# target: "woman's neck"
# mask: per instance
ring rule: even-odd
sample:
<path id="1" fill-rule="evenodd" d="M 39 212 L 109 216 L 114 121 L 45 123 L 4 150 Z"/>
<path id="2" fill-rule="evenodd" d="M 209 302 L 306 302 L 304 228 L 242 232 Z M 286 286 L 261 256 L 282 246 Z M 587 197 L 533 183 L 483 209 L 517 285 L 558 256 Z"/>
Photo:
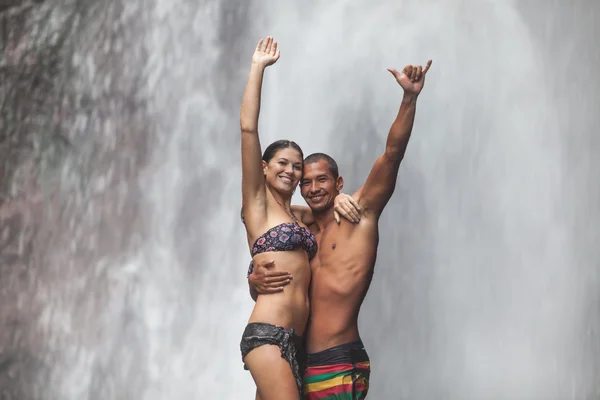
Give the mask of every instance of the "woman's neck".
<path id="1" fill-rule="evenodd" d="M 267 187 L 268 191 L 273 198 L 279 205 L 283 207 L 287 210 L 291 210 L 291 196 L 283 195 L 276 190 L 272 188 L 267 184 Z"/>

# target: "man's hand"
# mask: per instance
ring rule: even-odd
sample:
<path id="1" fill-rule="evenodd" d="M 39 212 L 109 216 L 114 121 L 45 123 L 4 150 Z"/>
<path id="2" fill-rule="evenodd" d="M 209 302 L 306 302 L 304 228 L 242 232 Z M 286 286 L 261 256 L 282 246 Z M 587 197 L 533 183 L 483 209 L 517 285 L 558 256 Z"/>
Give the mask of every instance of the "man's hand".
<path id="1" fill-rule="evenodd" d="M 279 59 L 280 53 L 277 49 L 278 43 L 274 41 L 272 37 L 268 36 L 265 40 L 261 39 L 258 44 L 252 58 L 252 63 L 261 67 L 264 68 L 273 64 Z"/>
<path id="2" fill-rule="evenodd" d="M 283 291 L 284 286 L 288 285 L 292 279 L 292 275 L 288 272 L 282 271 L 274 271 L 273 269 L 275 265 L 274 261 L 261 261 L 259 264 L 254 266 L 254 270 L 248 277 L 249 285 L 259 294 L 266 294 L 277 293 Z"/>
<path id="3" fill-rule="evenodd" d="M 394 69 L 387 69 L 394 77 L 407 94 L 418 95 L 423 88 L 426 75 L 433 61 L 429 60 L 425 68 L 418 66 L 407 65 L 401 73 Z"/>
<path id="4" fill-rule="evenodd" d="M 345 219 L 353 223 L 358 223 L 360 220 L 360 207 L 358 203 L 352 196 L 343 193 L 339 193 L 334 200 L 334 218 L 339 225 L 341 221 L 340 215 Z"/>

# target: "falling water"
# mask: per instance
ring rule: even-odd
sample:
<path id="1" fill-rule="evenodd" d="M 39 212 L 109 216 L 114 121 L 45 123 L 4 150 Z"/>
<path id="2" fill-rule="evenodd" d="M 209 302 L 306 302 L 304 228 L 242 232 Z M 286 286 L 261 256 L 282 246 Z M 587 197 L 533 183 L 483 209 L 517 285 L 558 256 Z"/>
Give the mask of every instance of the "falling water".
<path id="1" fill-rule="evenodd" d="M 259 37 L 273 34 L 280 42 L 282 59 L 267 71 L 260 128 L 263 145 L 280 138 L 296 139 L 306 153 L 326 151 L 337 159 L 349 193 L 360 186 L 383 147 L 402 92 L 385 68 L 434 60 L 418 109 L 414 132 L 395 193 L 380 222 L 381 239 L 375 276 L 360 317 L 361 332 L 372 360 L 371 396 L 376 399 L 590 399 L 600 397 L 597 299 L 599 191 L 591 173 L 599 165 L 591 156 L 600 143 L 591 132 L 597 122 L 600 57 L 590 47 L 600 8 L 581 3 L 565 9 L 549 2 L 538 10 L 507 1 L 409 2 L 388 1 L 272 2 L 155 0 L 118 2 L 99 7 L 76 38 L 66 63 L 73 66 L 65 124 L 71 145 L 57 173 L 43 174 L 43 216 L 29 224 L 38 231 L 32 252 L 31 278 L 14 289 L 13 306 L 21 314 L 10 320 L 15 333 L 7 344 L 0 342 L 0 377 L 8 375 L 6 393 L 27 393 L 20 398 L 49 399 L 253 399 L 254 384 L 242 366 L 237 345 L 253 304 L 248 294 L 244 271 L 249 257 L 240 218 L 239 106 L 251 53 Z M 15 367 L 23 352 L 29 361 Z"/>

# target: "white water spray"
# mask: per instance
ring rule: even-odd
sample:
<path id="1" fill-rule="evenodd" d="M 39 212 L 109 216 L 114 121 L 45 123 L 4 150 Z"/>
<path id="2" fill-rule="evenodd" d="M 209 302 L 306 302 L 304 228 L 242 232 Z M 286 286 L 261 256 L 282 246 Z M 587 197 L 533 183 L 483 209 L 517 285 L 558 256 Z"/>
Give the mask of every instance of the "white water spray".
<path id="1" fill-rule="evenodd" d="M 239 106 L 252 51 L 260 36 L 273 35 L 280 41 L 281 60 L 267 71 L 260 128 L 262 146 L 281 138 L 296 140 L 307 154 L 321 150 L 337 158 L 348 192 L 357 189 L 384 148 L 385 137 L 401 100 L 401 90 L 385 69 L 435 60 L 419 103 L 414 131 L 394 196 L 381 220 L 379 256 L 372 287 L 361 312 L 361 331 L 373 364 L 370 399 L 580 399 L 593 395 L 593 385 L 574 360 L 585 350 L 572 347 L 582 330 L 579 317 L 586 298 L 579 292 L 570 222 L 563 212 L 566 165 L 557 123 L 559 110 L 545 87 L 547 75 L 566 72 L 540 69 L 544 56 L 531 39 L 526 22 L 510 1 L 408 2 L 329 1 L 287 2 L 186 1 L 156 0 L 124 10 L 145 27 L 141 32 L 129 31 L 125 48 L 145 51 L 146 58 L 129 56 L 124 82 L 141 75 L 149 142 L 132 147 L 124 140 L 100 149 L 112 162 L 104 175 L 92 171 L 90 181 L 98 193 L 87 196 L 66 189 L 64 204 L 76 203 L 72 216 L 56 236 L 55 248 L 46 251 L 49 279 L 40 281 L 36 298 L 47 306 L 38 323 L 50 366 L 46 397 L 65 399 L 253 399 L 254 385 L 239 357 L 239 340 L 252 306 L 244 276 L 249 258 L 240 213 Z M 119 180 L 116 158 L 135 158 L 144 144 L 149 150 L 144 168 Z M 119 119 L 95 117 L 99 123 L 88 131 L 125 138 Z M 110 100 L 122 94 L 107 81 L 90 79 L 92 98 L 108 86 Z M 107 231 L 101 224 L 116 214 L 123 217 Z M 71 159 L 66 166 L 69 175 L 84 174 Z M 93 263 L 78 262 L 80 253 L 92 254 Z M 89 65 L 76 79 L 96 76 Z"/>

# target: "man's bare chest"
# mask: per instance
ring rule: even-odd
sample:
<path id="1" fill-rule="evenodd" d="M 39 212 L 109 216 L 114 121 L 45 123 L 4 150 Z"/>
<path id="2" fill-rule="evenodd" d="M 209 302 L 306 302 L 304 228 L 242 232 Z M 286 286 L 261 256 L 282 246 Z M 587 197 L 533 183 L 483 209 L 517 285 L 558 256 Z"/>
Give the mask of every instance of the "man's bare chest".
<path id="1" fill-rule="evenodd" d="M 318 245 L 318 250 L 316 255 L 311 262 L 311 267 L 313 270 L 321 268 L 333 268 L 336 266 L 341 266 L 351 258 L 353 254 L 352 237 L 348 232 L 338 226 L 334 226 L 315 235 Z"/>

